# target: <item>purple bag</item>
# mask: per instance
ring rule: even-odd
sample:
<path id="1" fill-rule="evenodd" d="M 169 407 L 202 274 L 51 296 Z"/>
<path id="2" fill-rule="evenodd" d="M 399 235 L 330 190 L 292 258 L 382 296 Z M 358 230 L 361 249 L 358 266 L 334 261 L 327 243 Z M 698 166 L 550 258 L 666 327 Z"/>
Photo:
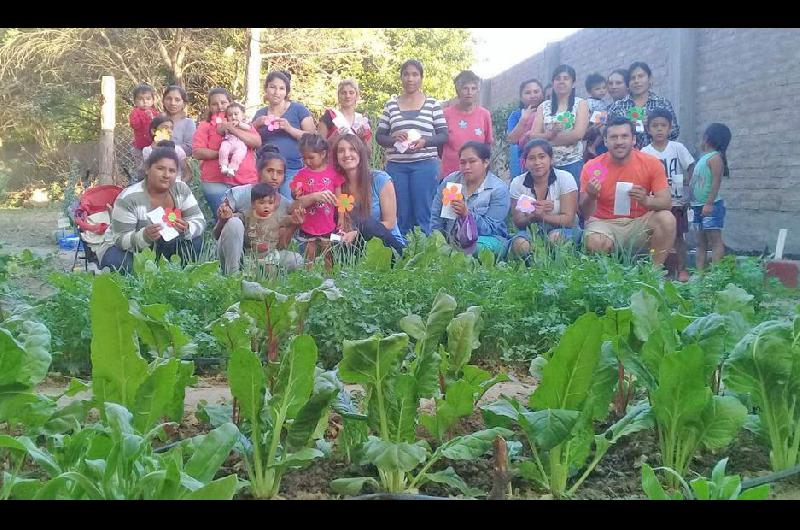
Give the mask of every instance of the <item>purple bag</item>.
<path id="1" fill-rule="evenodd" d="M 474 254 L 478 238 L 478 232 L 476 222 L 471 212 L 464 218 L 458 217 L 454 229 L 455 240 L 465 254 L 470 255 Z"/>

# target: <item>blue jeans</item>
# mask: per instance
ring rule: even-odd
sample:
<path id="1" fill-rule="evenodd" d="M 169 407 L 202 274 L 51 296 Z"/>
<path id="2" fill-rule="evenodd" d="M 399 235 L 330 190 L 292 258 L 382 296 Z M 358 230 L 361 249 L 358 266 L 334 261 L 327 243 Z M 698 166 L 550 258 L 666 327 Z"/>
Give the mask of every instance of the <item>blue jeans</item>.
<path id="1" fill-rule="evenodd" d="M 295 176 L 301 169 L 288 169 L 288 167 L 285 171 L 285 177 L 284 181 L 280 187 L 279 192 L 285 197 L 292 197 L 290 185 L 293 180 Z"/>
<path id="2" fill-rule="evenodd" d="M 584 164 L 583 160 L 579 160 L 569 164 L 558 166 L 555 168 L 569 172 L 575 180 L 578 189 L 580 189 L 580 175 Z"/>
<path id="3" fill-rule="evenodd" d="M 397 201 L 398 224 L 400 232 L 404 236 L 416 226 L 420 226 L 426 235 L 430 234 L 431 205 L 439 183 L 438 178 L 440 163 L 438 159 L 428 159 L 409 163 L 387 162 L 386 171 L 391 176 L 394 183 Z"/>
<path id="4" fill-rule="evenodd" d="M 229 189 L 234 186 L 225 183 L 217 182 L 201 182 L 201 188 L 204 196 L 210 208 L 215 221 L 216 221 L 217 211 L 224 198 L 225 195 Z"/>
<path id="5" fill-rule="evenodd" d="M 177 252 L 181 259 L 182 264 L 185 266 L 189 259 L 195 259 L 200 254 L 203 244 L 203 235 L 195 237 L 191 240 L 187 240 L 180 236 L 168 242 L 159 239 L 155 244 L 156 257 L 164 256 L 168 260 Z M 130 274 L 133 269 L 133 252 L 129 251 L 125 251 L 115 245 L 105 251 L 99 266 L 101 269 L 108 267 L 113 270 L 116 270 L 124 274 Z"/>

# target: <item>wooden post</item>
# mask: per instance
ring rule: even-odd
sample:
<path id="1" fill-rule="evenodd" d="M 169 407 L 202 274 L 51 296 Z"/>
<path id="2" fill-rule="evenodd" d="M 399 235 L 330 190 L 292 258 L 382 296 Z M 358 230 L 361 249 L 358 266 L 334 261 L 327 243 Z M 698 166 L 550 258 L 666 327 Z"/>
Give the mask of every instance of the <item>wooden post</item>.
<path id="1" fill-rule="evenodd" d="M 248 56 L 246 76 L 246 114 L 251 117 L 256 110 L 262 105 L 261 92 L 261 65 L 262 61 L 261 44 L 261 38 L 262 28 L 249 28 L 248 32 L 249 36 L 248 45 Z"/>
<path id="2" fill-rule="evenodd" d="M 114 148 L 114 133 L 116 117 L 115 112 L 115 78 L 112 76 L 102 76 L 101 83 L 101 129 L 98 146 L 99 176 L 101 184 L 114 184 L 114 161 L 115 157 Z"/>

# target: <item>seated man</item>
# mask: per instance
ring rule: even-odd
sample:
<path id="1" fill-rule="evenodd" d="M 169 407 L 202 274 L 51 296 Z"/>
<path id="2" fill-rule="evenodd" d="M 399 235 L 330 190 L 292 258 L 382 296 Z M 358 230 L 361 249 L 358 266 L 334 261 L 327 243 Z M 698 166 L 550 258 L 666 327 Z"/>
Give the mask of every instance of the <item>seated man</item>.
<path id="1" fill-rule="evenodd" d="M 633 150 L 635 140 L 633 123 L 623 117 L 615 117 L 608 122 L 604 135 L 608 151 L 585 165 L 581 174 L 579 210 L 585 220 L 585 243 L 587 251 L 608 253 L 615 249 L 630 249 L 635 251 L 649 247 L 653 253 L 653 264 L 662 266 L 674 242 L 676 227 L 675 218 L 671 213 L 671 195 L 663 164 L 656 157 Z M 619 204 L 615 215 L 615 205 L 618 183 L 633 183 L 627 194 L 629 198 L 629 209 Z"/>

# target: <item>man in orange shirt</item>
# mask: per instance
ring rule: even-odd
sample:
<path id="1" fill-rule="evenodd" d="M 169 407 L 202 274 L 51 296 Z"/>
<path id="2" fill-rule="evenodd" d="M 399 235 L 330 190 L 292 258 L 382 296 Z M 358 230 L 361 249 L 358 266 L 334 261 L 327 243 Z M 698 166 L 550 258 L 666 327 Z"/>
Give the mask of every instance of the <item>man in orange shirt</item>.
<path id="1" fill-rule="evenodd" d="M 586 164 L 582 170 L 579 203 L 579 211 L 585 220 L 585 243 L 587 251 L 609 253 L 616 248 L 639 250 L 648 246 L 653 250 L 653 264 L 662 266 L 673 245 L 676 228 L 675 218 L 671 213 L 671 194 L 663 164 L 657 158 L 633 149 L 635 141 L 633 122 L 621 117 L 616 117 L 607 124 L 604 134 L 608 151 Z M 618 183 L 629 183 L 630 189 L 622 198 L 617 192 Z M 619 188 L 624 192 L 625 184 Z M 629 201 L 629 209 L 625 203 Z"/>

